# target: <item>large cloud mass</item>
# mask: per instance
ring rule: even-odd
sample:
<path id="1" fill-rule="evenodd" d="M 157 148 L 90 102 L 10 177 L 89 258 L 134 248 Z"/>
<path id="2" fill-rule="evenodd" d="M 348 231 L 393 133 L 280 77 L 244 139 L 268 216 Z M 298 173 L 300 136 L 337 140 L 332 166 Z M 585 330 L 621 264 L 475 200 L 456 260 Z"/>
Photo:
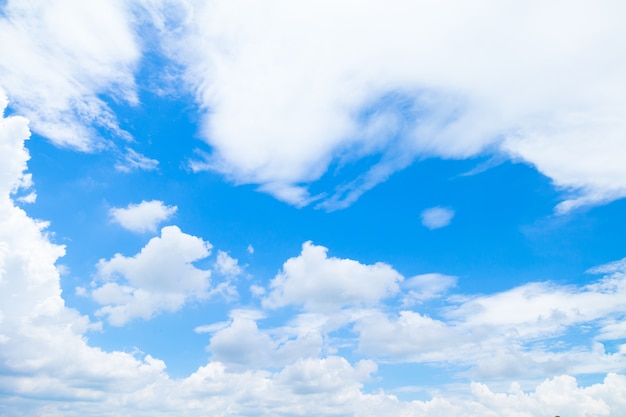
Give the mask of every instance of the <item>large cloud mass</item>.
<path id="1" fill-rule="evenodd" d="M 535 166 L 566 194 L 557 211 L 564 212 L 580 206 L 604 203 L 626 196 L 625 168 L 619 156 L 624 152 L 626 73 L 624 54 L 623 2 L 526 2 L 522 8 L 515 1 L 482 1 L 408 2 L 404 0 L 356 2 L 305 1 L 296 3 L 280 0 L 258 3 L 245 0 L 204 2 L 189 0 L 127 2 L 123 0 L 90 2 L 7 1 L 0 16 L 0 37 L 12 41 L 0 43 L 0 84 L 6 89 L 16 108 L 31 119 L 35 130 L 61 145 L 89 151 L 103 145 L 101 132 L 128 139 L 106 98 L 131 104 L 138 103 L 135 77 L 142 57 L 159 43 L 175 65 L 164 63 L 165 78 L 181 79 L 194 96 L 203 116 L 201 134 L 212 147 L 210 155 L 191 164 L 193 168 L 216 170 L 237 183 L 252 183 L 281 199 L 300 206 L 321 198 L 320 205 L 330 210 L 347 206 L 363 193 L 420 157 L 466 158 L 485 153 L 500 153 Z M 370 168 L 323 191 L 327 194 L 310 196 L 309 185 L 322 177 L 332 164 L 340 169 L 366 157 Z M 117 167 L 122 170 L 155 169 L 157 162 L 127 148 Z M 180 78 L 169 74 L 174 66 L 181 70 Z"/>
<path id="2" fill-rule="evenodd" d="M 522 7 L 514 1 L 461 1 L 429 2 L 385 1 L 351 2 L 309 1 L 294 3 L 279 0 L 261 3 L 242 1 L 187 2 L 188 17 L 173 36 L 165 35 L 173 56 L 186 67 L 185 75 L 206 112 L 204 134 L 214 151 L 206 163 L 195 165 L 220 171 L 240 182 L 254 183 L 283 200 L 302 205 L 309 201 L 306 184 L 320 178 L 334 159 L 344 164 L 367 155 L 380 154 L 380 160 L 358 179 L 342 187 L 324 205 L 329 208 L 341 207 L 417 157 L 467 158 L 483 152 L 501 152 L 530 163 L 553 180 L 555 185 L 571 192 L 571 198 L 558 207 L 563 212 L 580 205 L 609 201 L 626 195 L 626 169 L 619 156 L 624 152 L 626 129 L 623 99 L 626 88 L 623 14 L 624 2 L 526 2 Z"/>

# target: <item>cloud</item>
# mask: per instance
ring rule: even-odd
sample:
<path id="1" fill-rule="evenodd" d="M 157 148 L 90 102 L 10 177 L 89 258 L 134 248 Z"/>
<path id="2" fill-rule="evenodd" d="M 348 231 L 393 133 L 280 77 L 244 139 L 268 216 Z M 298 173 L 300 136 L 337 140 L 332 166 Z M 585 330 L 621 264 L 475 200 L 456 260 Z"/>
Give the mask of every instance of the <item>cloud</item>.
<path id="1" fill-rule="evenodd" d="M 424 226 L 431 230 L 440 228 L 448 226 L 455 214 L 453 210 L 447 208 L 439 207 L 435 207 L 423 210 L 421 214 L 421 221 Z"/>
<path id="2" fill-rule="evenodd" d="M 445 292 L 456 285 L 457 277 L 436 273 L 429 273 L 415 276 L 405 281 L 402 287 L 408 290 L 407 294 L 404 296 L 403 303 L 405 305 L 409 305 L 415 302 L 422 302 L 430 299 L 439 297 Z"/>
<path id="3" fill-rule="evenodd" d="M 171 218 L 177 212 L 177 206 L 166 206 L 163 202 L 158 200 L 146 201 L 145 200 L 138 204 L 130 204 L 125 208 L 113 208 L 108 211 L 112 219 L 126 229 L 138 233 L 155 232 L 158 225 L 163 222 Z"/>
<path id="4" fill-rule="evenodd" d="M 233 258 L 226 252 L 219 250 L 217 255 L 217 259 L 215 265 L 215 271 L 223 275 L 233 277 L 241 274 L 243 270 L 238 264 L 238 260 Z"/>
<path id="5" fill-rule="evenodd" d="M 301 358 L 316 357 L 320 354 L 322 346 L 322 335 L 313 329 L 299 329 L 295 331 L 287 329 L 272 329 L 272 333 L 259 329 L 256 322 L 264 316 L 248 311 L 236 310 L 231 312 L 231 321 L 228 326 L 218 329 L 212 337 L 207 350 L 213 354 L 213 359 L 226 364 L 237 369 L 262 368 L 278 368 L 295 362 Z"/>
<path id="6" fill-rule="evenodd" d="M 392 360 L 399 361 L 453 364 L 467 370 L 463 374 L 478 378 L 534 378 L 557 374 L 588 374 L 624 371 L 625 350 L 610 351 L 599 341 L 623 339 L 626 335 L 617 323 L 623 320 L 626 306 L 626 270 L 615 270 L 621 263 L 615 263 L 597 270 L 612 268 L 613 272 L 597 281 L 583 287 L 563 286 L 547 283 L 530 283 L 495 294 L 472 297 L 459 297 L 459 304 L 452 302 L 437 319 L 415 311 L 403 311 L 389 315 L 376 310 L 355 320 L 355 328 L 359 333 L 359 350 L 365 353 L 379 355 Z M 580 341 L 572 342 L 573 333 L 583 329 L 586 334 Z"/>
<path id="7" fill-rule="evenodd" d="M 560 214 L 584 205 L 605 203 L 626 196 L 625 167 L 620 158 L 626 126 L 622 98 L 626 90 L 625 64 L 618 41 L 625 33 L 618 17 L 625 6 L 618 2 L 598 3 L 591 7 L 581 0 L 554 6 L 535 1 L 522 10 L 514 1 L 486 1 L 477 6 L 456 0 L 438 3 L 372 0 L 365 8 L 353 3 L 307 2 L 296 7 L 277 0 L 254 5 L 242 0 L 204 3 L 191 1 L 98 2 L 87 7 L 81 1 L 5 1 L 0 19 L 0 38 L 13 40 L 0 45 L 0 83 L 7 91 L 16 110 L 30 118 L 34 130 L 57 144 L 83 150 L 117 147 L 102 137 L 133 138 L 122 129 L 107 99 L 132 105 L 138 103 L 135 74 L 141 62 L 142 51 L 163 53 L 172 60 L 162 66 L 181 68 L 177 76 L 196 99 L 202 115 L 201 134 L 212 148 L 206 159 L 191 162 L 193 168 L 218 171 L 237 184 L 250 183 L 284 201 L 300 206 L 314 202 L 329 210 L 346 207 L 366 191 L 417 160 L 432 157 L 463 159 L 488 152 L 532 164 L 564 192 L 564 201 L 555 208 Z M 308 186 L 321 178 L 332 164 L 341 167 L 368 160 L 375 162 L 354 178 L 343 178 L 322 194 L 310 195 Z M 119 170 L 154 169 L 158 162 L 129 149 L 116 166 Z M 147 49 L 160 41 L 161 51 Z M 139 41 L 154 37 L 155 43 Z"/>
<path id="8" fill-rule="evenodd" d="M 196 268 L 192 263 L 210 256 L 211 244 L 197 237 L 185 234 L 177 226 L 166 226 L 161 231 L 161 236 L 152 238 L 138 254 L 132 257 L 126 257 L 118 253 L 109 260 L 102 259 L 98 264 L 97 280 L 92 283 L 95 288 L 90 291 L 90 295 L 95 301 L 104 306 L 95 313 L 100 316 L 106 316 L 111 325 L 120 326 L 135 318 L 149 319 L 164 311 L 178 311 L 187 301 L 206 299 L 209 295 L 211 271 Z"/>
<path id="9" fill-rule="evenodd" d="M 307 310 L 332 310 L 347 306 L 375 305 L 382 299 L 398 292 L 399 288 L 398 284 L 403 280 L 402 276 L 389 265 L 382 263 L 378 263 L 371 265 L 365 265 L 353 260 L 327 257 L 327 248 L 314 245 L 310 242 L 305 242 L 302 247 L 302 253 L 297 257 L 291 258 L 284 263 L 282 270 L 270 283 L 271 292 L 263 301 L 264 307 L 275 308 L 291 304 L 301 305 Z"/>
<path id="10" fill-rule="evenodd" d="M 81 150 L 91 150 L 107 146 L 97 131 L 102 128 L 108 133 L 126 140 L 131 136 L 120 128 L 115 114 L 103 99 L 102 95 L 107 95 L 115 100 L 133 104 L 138 102 L 133 73 L 140 57 L 140 50 L 131 23 L 133 19 L 128 4 L 122 1 L 99 1 L 88 5 L 79 1 L 56 1 L 34 0 L 30 1 L 8 1 L 3 4 L 0 19 L 0 38 L 12 40 L 0 43 L 0 84 L 12 100 L 14 108 L 29 119 L 34 131 L 52 140 L 55 144 Z"/>
<path id="11" fill-rule="evenodd" d="M 331 189 L 322 206 L 330 208 L 344 207 L 365 191 L 417 159 L 431 157 L 463 159 L 483 153 L 503 154 L 532 164 L 568 194 L 558 211 L 566 211 L 580 205 L 606 202 L 626 195 L 625 168 L 620 158 L 626 126 L 622 97 L 626 91 L 626 66 L 618 40 L 624 36 L 624 27 L 617 17 L 625 7 L 618 2 L 589 5 L 581 1 L 549 5 L 535 1 L 520 9 L 518 3 L 486 1 L 478 5 L 456 0 L 439 3 L 371 0 L 366 7 L 356 3 L 312 2 L 290 5 L 278 0 L 253 5 L 243 0 L 202 4 L 187 2 L 180 8 L 174 29 L 163 33 L 165 49 L 184 69 L 183 77 L 204 113 L 203 137 L 213 148 L 207 159 L 194 166 L 219 171 L 237 183 L 251 183 L 282 200 L 301 205 L 316 200 L 308 194 L 308 184 L 318 180 L 335 161 L 341 166 L 373 155 L 378 162 L 356 178 L 339 184 L 335 194 Z"/>
<path id="12" fill-rule="evenodd" d="M 137 152 L 130 148 L 126 148 L 126 152 L 121 160 L 115 165 L 115 169 L 119 171 L 127 173 L 138 170 L 143 170 L 147 171 L 156 170 L 158 167 L 159 162 L 157 160 L 149 158 Z"/>
<path id="13" fill-rule="evenodd" d="M 455 391 L 440 391 L 428 400 L 404 401 L 382 389 L 374 391 L 364 384 L 376 380 L 377 364 L 368 358 L 353 362 L 337 354 L 324 354 L 312 348 L 328 343 L 328 333 L 377 310 L 343 310 L 336 315 L 323 312 L 301 314 L 283 327 L 260 326 L 264 313 L 233 311 L 230 321 L 203 330 L 212 332 L 213 354 L 222 356 L 226 364 L 212 359 L 185 378 L 169 378 L 163 361 L 139 352 L 106 351 L 88 344 L 89 331 L 100 326 L 66 305 L 62 297 L 58 260 L 65 252 L 65 248 L 50 241 L 45 222 L 34 220 L 14 204 L 12 192 L 32 180 L 24 171 L 29 157 L 23 142 L 29 137 L 28 121 L 21 117 L 0 117 L 0 363 L 0 390 L 3 394 L 0 410 L 2 416 L 49 415 L 106 417 L 111 415 L 164 416 L 183 414 L 190 416 L 302 415 L 370 417 L 384 415 L 406 415 L 427 417 L 491 415 L 564 415 L 578 417 L 593 415 L 626 415 L 626 376 L 612 373 L 594 385 L 582 386 L 571 375 L 555 376 L 523 389 L 515 382 L 507 389 L 498 389 L 483 383 L 458 384 Z M 562 308 L 566 325 L 573 326 L 588 320 L 611 332 L 621 331 L 613 325 L 623 316 L 623 271 L 624 260 L 593 270 L 607 275 L 589 286 L 577 287 L 546 285 L 512 290 L 511 294 L 470 298 L 461 302 L 461 316 L 451 315 L 443 326 L 434 319 L 410 317 L 405 322 L 426 328 L 425 339 L 416 339 L 416 347 L 426 339 L 439 337 L 429 326 L 447 328 L 473 320 L 472 330 L 479 326 L 502 326 L 482 318 L 481 309 L 497 309 L 504 301 L 518 303 L 522 309 L 528 301 L 536 315 L 506 311 L 504 324 L 536 323 L 550 335 L 554 325 L 544 327 L 538 317 L 559 321 L 559 314 L 546 316 L 546 304 L 555 303 Z M 209 251 L 208 243 L 172 227 L 163 228 L 161 236 L 153 239 L 134 257 L 116 256 L 100 263 L 100 278 L 111 278 L 146 289 L 150 292 L 199 288 L 209 274 L 190 265 Z M 273 358 L 276 369 L 254 369 L 256 359 L 248 355 L 254 345 L 241 357 L 253 368 L 237 368 L 237 358 L 226 350 L 239 338 L 259 343 L 261 355 Z M 358 272 L 371 285 L 374 266 L 325 256 L 325 249 L 309 245 L 323 265 L 335 265 L 341 270 Z M 601 356 L 599 352 L 581 352 L 570 361 L 583 373 L 592 355 Z M 345 302 L 352 303 L 354 299 L 376 300 L 386 292 L 378 288 L 372 296 L 347 292 Z M 418 291 L 430 287 L 429 279 L 408 280 L 408 286 Z M 486 363 L 501 362 L 501 356 L 494 357 L 492 344 L 484 344 Z M 170 266 L 183 275 L 180 286 L 165 277 Z M 382 265 L 381 276 L 395 276 L 390 267 Z M 613 368 L 624 363 L 623 356 L 615 355 Z M 303 254 L 294 259 L 312 258 L 303 248 Z M 390 279 L 383 288 L 393 288 L 394 279 Z M 0 93 L 0 108 L 7 102 Z M 575 312 L 574 303 L 581 305 L 580 313 Z"/>
<path id="14" fill-rule="evenodd" d="M 51 401 L 72 398 L 77 401 L 103 401 L 109 392 L 133 391 L 163 377 L 164 363 L 148 355 L 138 356 L 122 352 L 109 353 L 87 345 L 85 333 L 98 327 L 89 318 L 66 306 L 61 294 L 59 271 L 55 264 L 65 253 L 65 247 L 50 242 L 46 222 L 33 220 L 11 200 L 11 193 L 30 177 L 24 173 L 29 155 L 23 144 L 30 134 L 27 119 L 20 117 L 0 117 L 0 365 L 1 370 L 0 387 L 7 401 L 0 405 L 0 414 L 8 415 L 40 414 L 32 408 L 38 408 L 37 399 Z M 7 103 L 4 93 L 0 89 L 0 115 Z"/>

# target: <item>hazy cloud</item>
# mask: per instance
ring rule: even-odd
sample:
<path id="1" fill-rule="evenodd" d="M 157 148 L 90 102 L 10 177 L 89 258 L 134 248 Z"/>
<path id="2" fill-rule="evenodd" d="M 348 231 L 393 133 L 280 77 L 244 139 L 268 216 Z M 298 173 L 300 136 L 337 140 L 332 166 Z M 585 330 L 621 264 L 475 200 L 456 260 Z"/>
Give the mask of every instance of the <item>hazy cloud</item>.
<path id="1" fill-rule="evenodd" d="M 452 220 L 454 216 L 455 212 L 449 208 L 439 207 L 434 207 L 423 210 L 421 214 L 421 221 L 423 225 L 429 229 L 436 229 L 448 226 Z"/>

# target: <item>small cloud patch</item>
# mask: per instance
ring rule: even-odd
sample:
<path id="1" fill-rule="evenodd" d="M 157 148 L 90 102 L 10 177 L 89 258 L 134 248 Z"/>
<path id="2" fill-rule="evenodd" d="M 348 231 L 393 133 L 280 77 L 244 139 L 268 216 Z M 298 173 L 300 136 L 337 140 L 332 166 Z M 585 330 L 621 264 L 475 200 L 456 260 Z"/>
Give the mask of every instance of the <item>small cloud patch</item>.
<path id="1" fill-rule="evenodd" d="M 422 225 L 432 230 L 445 227 L 449 225 L 451 221 L 455 214 L 454 210 L 448 208 L 440 207 L 434 207 L 423 210 L 421 214 L 421 219 Z"/>

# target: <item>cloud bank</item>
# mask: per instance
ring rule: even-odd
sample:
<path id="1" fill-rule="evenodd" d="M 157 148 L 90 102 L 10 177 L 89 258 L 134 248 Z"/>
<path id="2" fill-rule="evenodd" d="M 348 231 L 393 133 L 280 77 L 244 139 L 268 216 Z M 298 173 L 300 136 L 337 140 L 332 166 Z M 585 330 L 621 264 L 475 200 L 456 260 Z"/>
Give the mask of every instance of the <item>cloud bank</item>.
<path id="1" fill-rule="evenodd" d="M 454 0 L 441 3 L 395 1 L 343 2 L 302 2 L 295 4 L 278 0 L 259 4 L 243 1 L 185 2 L 187 14 L 174 32 L 164 32 L 165 47 L 184 68 L 185 79 L 205 113 L 203 135 L 213 149 L 205 161 L 194 164 L 195 168 L 219 171 L 237 183 L 257 183 L 261 189 L 295 205 L 312 201 L 306 186 L 320 178 L 334 161 L 345 163 L 378 154 L 377 162 L 354 180 L 341 185 L 322 205 L 329 209 L 341 207 L 417 158 L 432 157 L 462 159 L 486 153 L 499 153 L 532 164 L 567 194 L 557 210 L 562 213 L 579 206 L 602 203 L 626 196 L 625 167 L 618 155 L 623 153 L 626 128 L 622 98 L 626 90 L 624 51 L 618 44 L 625 32 L 619 17 L 625 6 L 616 0 L 590 6 L 585 2 L 549 3 L 534 1 L 521 8 L 515 1 L 483 1 L 477 4 Z"/>
<path id="2" fill-rule="evenodd" d="M 118 170 L 155 169 L 158 162 L 124 145 L 123 153 L 107 137 L 131 141 L 131 135 L 123 130 L 109 101 L 133 106 L 139 104 L 136 76 L 143 58 L 154 53 L 169 57 L 162 70 L 182 83 L 172 90 L 186 89 L 195 100 L 201 117 L 200 134 L 212 148 L 206 157 L 191 162 L 192 169 L 217 171 L 236 184 L 251 183 L 280 199 L 296 205 L 317 203 L 330 211 L 353 203 L 361 194 L 417 160 L 425 158 L 463 159 L 493 153 L 528 163 L 550 178 L 565 198 L 555 209 L 561 214 L 581 206 L 606 203 L 626 196 L 626 169 L 619 156 L 623 153 L 626 124 L 622 98 L 626 90 L 626 60 L 619 41 L 625 34 L 620 18 L 625 7 L 621 1 L 608 1 L 589 6 L 586 2 L 550 3 L 531 1 L 522 10 L 516 2 L 487 0 L 475 4 L 454 0 L 441 3 L 371 0 L 365 4 L 354 2 L 307 1 L 296 4 L 278 0 L 256 4 L 247 0 L 203 2 L 185 0 L 128 2 L 122 0 L 97 2 L 87 7 L 79 1 L 6 1 L 0 17 L 0 36 L 13 41 L 0 45 L 0 83 L 12 99 L 14 108 L 31 120 L 33 129 L 59 145 L 86 151 L 113 147 L 119 154 Z M 352 177 L 338 180 L 321 194 L 310 195 L 309 187 L 325 175 L 330 166 L 348 167 L 361 161 L 370 166 Z"/>

